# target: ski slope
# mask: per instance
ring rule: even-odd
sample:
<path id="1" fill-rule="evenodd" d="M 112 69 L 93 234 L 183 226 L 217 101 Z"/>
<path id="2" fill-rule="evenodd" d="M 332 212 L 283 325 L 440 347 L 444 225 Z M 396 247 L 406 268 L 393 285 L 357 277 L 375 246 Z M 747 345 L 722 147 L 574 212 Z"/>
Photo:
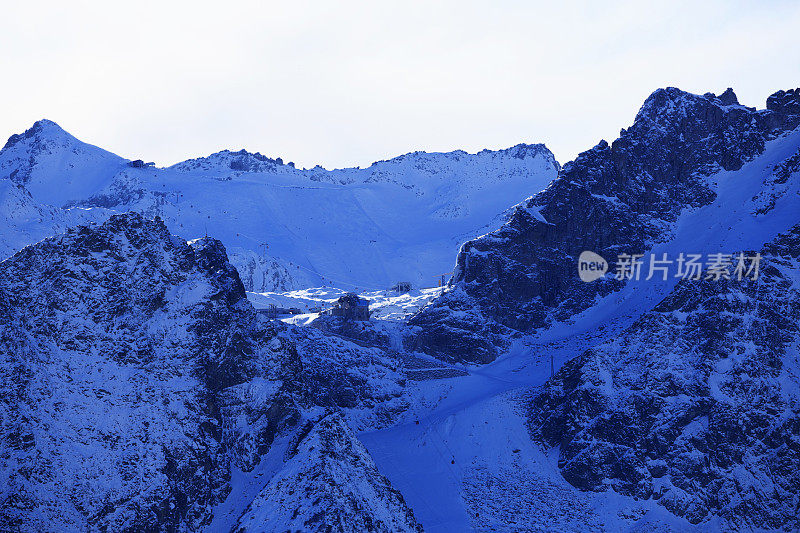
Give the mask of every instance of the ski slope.
<path id="1" fill-rule="evenodd" d="M 426 531 L 549 531 L 624 530 L 703 531 L 720 529 L 714 520 L 695 526 L 667 512 L 653 500 L 639 501 L 613 493 L 583 493 L 565 482 L 558 469 L 555 459 L 531 442 L 525 423 L 526 399 L 551 376 L 551 363 L 555 369 L 600 341 L 611 338 L 664 298 L 673 288 L 677 279 L 630 281 L 623 289 L 599 300 L 595 306 L 565 322 L 514 343 L 509 352 L 489 365 L 478 367 L 457 367 L 469 371 L 469 377 L 416 383 L 417 406 L 399 426 L 361 433 L 360 437 L 382 471 L 402 493 Z M 736 171 L 720 172 L 710 177 L 718 194 L 714 202 L 704 207 L 684 210 L 676 224 L 673 238 L 656 245 L 643 259 L 645 265 L 651 254 L 714 253 L 757 249 L 800 221 L 800 180 L 789 180 L 783 188 L 764 187 L 776 165 L 800 151 L 800 129 L 769 142 L 765 152 Z M 764 190 L 771 190 L 771 209 L 764 212 Z"/>
<path id="2" fill-rule="evenodd" d="M 460 243 L 501 226 L 509 208 L 543 189 L 556 176 L 559 166 L 545 145 L 520 145 L 497 151 L 432 153 L 414 152 L 362 168 L 327 170 L 320 167 L 305 169 L 255 153 L 224 151 L 164 168 L 129 161 L 82 142 L 49 121 L 40 121 L 23 134 L 12 137 L 0 154 L 0 176 L 25 187 L 41 209 L 78 206 L 91 211 L 99 222 L 113 212 L 133 210 L 162 218 L 172 232 L 190 239 L 206 235 L 221 239 L 249 291 L 285 291 L 314 286 L 334 286 L 351 290 L 382 290 L 399 281 L 410 281 L 416 286 L 434 286 L 441 275 L 451 272 Z"/>

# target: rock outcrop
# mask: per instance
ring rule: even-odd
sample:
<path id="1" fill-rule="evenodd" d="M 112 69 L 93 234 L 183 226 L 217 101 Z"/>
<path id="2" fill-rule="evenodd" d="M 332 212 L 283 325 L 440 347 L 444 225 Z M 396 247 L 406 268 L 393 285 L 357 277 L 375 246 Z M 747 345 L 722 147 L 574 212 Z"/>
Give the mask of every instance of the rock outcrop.
<path id="1" fill-rule="evenodd" d="M 331 413 L 318 420 L 309 422 L 305 432 L 290 447 L 285 465 L 260 492 L 243 514 L 236 527 L 236 531 L 249 532 L 275 531 L 342 532 L 422 532 L 421 528 L 406 505 L 401 494 L 392 488 L 388 480 L 380 474 L 368 453 L 339 414 Z"/>
<path id="2" fill-rule="evenodd" d="M 800 361 L 798 354 L 800 310 L 800 225 L 763 248 L 762 271 L 759 279 L 682 280 L 668 297 L 614 339 L 601 343 L 566 364 L 534 399 L 529 413 L 532 436 L 547 446 L 558 448 L 558 465 L 567 481 L 581 489 L 599 491 L 610 489 L 644 499 L 653 498 L 675 514 L 697 524 L 721 516 L 728 529 L 757 528 L 796 530 L 800 471 Z"/>
<path id="3" fill-rule="evenodd" d="M 360 423 L 391 419 L 391 411 L 376 418 L 358 411 L 395 397 L 395 409 L 402 410 L 402 375 L 379 353 L 362 354 L 362 348 L 320 335 L 315 342 L 302 342 L 304 335 L 259 316 L 246 299 L 244 288 L 221 243 L 207 237 L 188 243 L 170 234 L 160 220 L 131 213 L 113 216 L 102 225 L 80 226 L 22 250 L 0 265 L 0 530 L 196 531 L 212 523 L 215 508 L 229 496 L 232 469 L 252 471 L 277 438 L 298 431 L 298 422 L 321 408 L 352 410 Z M 406 520 L 411 512 L 395 501 L 392 508 L 402 510 L 399 519 Z M 336 349 L 351 355 L 334 366 Z M 358 519 L 369 520 L 367 510 Z"/>
<path id="4" fill-rule="evenodd" d="M 506 224 L 498 230 L 462 245 L 450 290 L 410 321 L 418 330 L 406 341 L 409 347 L 444 359 L 486 363 L 497 357 L 515 335 L 532 332 L 591 307 L 598 297 L 619 289 L 623 283 L 609 278 L 588 285 L 580 281 L 575 270 L 576 259 L 583 250 L 591 250 L 608 259 L 613 271 L 618 253 L 643 253 L 672 235 L 674 225 L 682 211 L 709 204 L 716 197 L 715 186 L 709 176 L 722 171 L 733 171 L 764 151 L 767 142 L 800 125 L 800 94 L 796 91 L 780 92 L 770 97 L 766 111 L 738 105 L 732 90 L 718 97 L 710 93 L 700 96 L 672 88 L 657 90 L 645 101 L 632 126 L 623 130 L 612 144 L 603 141 L 564 166 L 558 177 L 548 188 L 518 206 Z"/>

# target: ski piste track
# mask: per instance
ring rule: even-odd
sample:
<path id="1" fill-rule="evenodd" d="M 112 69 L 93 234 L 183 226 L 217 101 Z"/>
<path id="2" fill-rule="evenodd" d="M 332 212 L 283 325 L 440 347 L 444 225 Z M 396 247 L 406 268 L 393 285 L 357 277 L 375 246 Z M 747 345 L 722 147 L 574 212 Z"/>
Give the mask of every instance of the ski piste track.
<path id="1" fill-rule="evenodd" d="M 564 481 L 553 458 L 531 441 L 526 424 L 527 401 L 550 376 L 551 355 L 557 370 L 564 363 L 599 340 L 620 330 L 632 321 L 623 308 L 617 308 L 605 323 L 571 334 L 569 325 L 556 326 L 539 336 L 521 339 L 514 344 L 509 354 L 484 367 L 438 363 L 445 367 L 465 372 L 467 376 L 416 382 L 424 396 L 442 395 L 433 408 L 414 411 L 399 424 L 389 428 L 359 433 L 359 438 L 369 451 L 380 470 L 403 495 L 426 531 L 439 532 L 482 530 L 481 526 L 491 520 L 480 511 L 467 508 L 464 496 L 465 487 L 472 483 L 476 471 L 484 471 L 500 479 L 512 472 L 538 484 L 544 483 L 555 488 L 547 492 L 550 498 L 558 496 L 560 501 L 539 501 L 542 506 L 571 508 L 579 501 L 590 519 L 602 513 L 594 509 L 600 506 Z M 536 516 L 517 516 L 519 521 L 533 526 Z M 637 307 L 644 307 L 654 294 L 642 297 Z M 584 521 L 564 530 L 578 530 L 586 525 Z M 499 492 L 494 496 L 501 501 L 511 495 Z"/>
<path id="2" fill-rule="evenodd" d="M 530 441 L 525 421 L 526 401 L 550 376 L 551 356 L 556 369 L 591 346 L 622 331 L 669 294 L 677 280 L 654 279 L 646 281 L 630 281 L 623 289 L 600 300 L 597 305 L 564 324 L 556 324 L 537 335 L 516 340 L 508 354 L 483 367 L 440 364 L 467 372 L 465 377 L 421 382 L 417 385 L 433 395 L 445 388 L 441 398 L 429 411 L 413 413 L 413 419 L 383 430 L 365 432 L 359 435 L 381 471 L 403 495 L 426 531 L 443 532 L 481 530 L 488 518 L 480 511 L 467 507 L 464 492 L 476 469 L 484 468 L 499 477 L 507 466 L 559 485 L 563 500 L 541 503 L 554 508 L 568 505 L 570 497 L 588 501 L 603 528 L 614 529 L 613 517 L 603 516 L 597 505 L 602 498 L 625 498 L 614 494 L 587 495 L 566 484 L 557 468 L 556 460 Z M 654 247 L 642 260 L 646 262 L 650 256 L 665 253 L 672 257 L 681 252 L 728 252 L 755 249 L 796 222 L 797 194 L 785 194 L 767 216 L 749 217 L 752 205 L 749 201 L 758 191 L 766 171 L 800 147 L 800 133 L 794 132 L 771 142 L 766 153 L 734 172 L 726 172 L 718 177 L 717 199 L 705 207 L 686 211 L 679 220 L 673 238 Z M 675 521 L 675 516 L 665 517 L 661 509 L 652 507 L 648 511 L 664 520 Z M 693 525 L 680 519 L 680 529 L 691 530 Z M 521 519 L 535 520 L 530 516 Z"/>

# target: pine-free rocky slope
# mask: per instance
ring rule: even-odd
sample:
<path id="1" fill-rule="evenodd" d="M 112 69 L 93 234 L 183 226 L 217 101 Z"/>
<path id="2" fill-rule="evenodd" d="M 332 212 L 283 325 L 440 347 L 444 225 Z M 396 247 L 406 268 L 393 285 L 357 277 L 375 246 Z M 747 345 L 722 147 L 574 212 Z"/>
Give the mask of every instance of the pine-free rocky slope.
<path id="1" fill-rule="evenodd" d="M 113 216 L 102 225 L 82 226 L 24 249 L 0 264 L 0 419 L 2 479 L 0 494 L 0 529 L 29 531 L 62 530 L 162 531 L 196 530 L 208 526 L 231 491 L 232 472 L 248 472 L 258 467 L 277 441 L 294 438 L 300 443 L 292 459 L 307 464 L 323 463 L 353 480 L 352 497 L 363 499 L 357 491 L 376 491 L 383 497 L 367 505 L 337 507 L 342 501 L 331 501 L 327 508 L 352 532 L 367 522 L 379 531 L 419 529 L 411 513 L 361 449 L 354 446 L 318 457 L 325 450 L 303 444 L 305 432 L 347 443 L 355 439 L 349 425 L 339 422 L 318 428 L 315 422 L 325 410 L 350 409 L 357 423 L 370 424 L 357 410 L 379 399 L 402 410 L 402 378 L 395 361 L 355 345 L 319 338 L 314 344 L 320 352 L 311 352 L 292 339 L 304 335 L 258 316 L 246 298 L 244 288 L 220 241 L 205 238 L 190 244 L 170 234 L 161 221 L 132 213 Z M 283 470 L 282 480 L 298 487 L 311 483 L 316 491 L 334 490 L 334 481 L 321 470 L 302 474 Z M 309 501 L 293 501 L 294 526 L 311 531 L 328 530 L 308 509 Z M 237 521 L 244 508 L 227 508 Z M 347 361 L 347 352 L 361 352 Z M 341 361 L 329 359 L 341 351 Z"/>
<path id="2" fill-rule="evenodd" d="M 449 360 L 488 363 L 509 348 L 509 339 L 541 329 L 567 319 L 597 304 L 597 299 L 619 290 L 623 283 L 608 277 L 591 284 L 583 283 L 574 272 L 578 255 L 588 249 L 606 258 L 613 272 L 618 254 L 643 254 L 657 243 L 670 240 L 681 213 L 711 204 L 718 194 L 712 175 L 739 170 L 745 163 L 764 153 L 767 143 L 795 129 L 800 123 L 800 89 L 775 93 L 767 100 L 767 109 L 759 110 L 741 105 L 730 88 L 721 95 L 694 95 L 675 88 L 658 89 L 644 102 L 632 126 L 623 130 L 612 144 L 603 141 L 564 166 L 556 179 L 543 191 L 517 206 L 507 223 L 498 230 L 463 244 L 458 255 L 456 269 L 448 292 L 410 321 L 418 330 L 408 341 L 408 347 Z"/>
<path id="3" fill-rule="evenodd" d="M 592 348 L 565 365 L 534 400 L 529 414 L 531 431 L 537 440 L 558 450 L 558 464 L 565 478 L 579 489 L 599 491 L 610 488 L 642 499 L 653 498 L 677 515 L 698 523 L 718 515 L 734 527 L 796 530 L 799 526 L 797 510 L 800 487 L 800 337 L 800 224 L 760 250 L 765 265 L 759 279 L 682 280 L 666 298 L 619 335 Z"/>

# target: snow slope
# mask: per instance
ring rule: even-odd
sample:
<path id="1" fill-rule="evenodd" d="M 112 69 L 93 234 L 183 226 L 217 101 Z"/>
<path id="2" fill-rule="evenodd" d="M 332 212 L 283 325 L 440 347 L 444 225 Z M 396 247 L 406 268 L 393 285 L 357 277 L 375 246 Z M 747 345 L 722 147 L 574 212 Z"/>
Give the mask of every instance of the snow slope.
<path id="1" fill-rule="evenodd" d="M 112 212 L 102 208 L 74 208 L 64 209 L 37 202 L 25 187 L 10 180 L 0 180 L 0 229 L 0 259 L 8 257 L 24 247 L 61 232 L 76 225 L 107 218 Z"/>
<path id="2" fill-rule="evenodd" d="M 432 154 L 416 153 L 372 165 L 367 169 L 346 169 L 327 172 L 320 169 L 299 170 L 287 165 L 238 171 L 246 164 L 214 158 L 201 167 L 179 165 L 166 169 L 139 169 L 122 173 L 108 189 L 85 205 L 112 205 L 160 214 L 169 227 L 186 234 L 212 233 L 230 248 L 234 265 L 243 250 L 281 259 L 291 276 L 314 279 L 311 285 L 327 284 L 352 289 L 383 289 L 400 280 L 420 285 L 433 285 L 441 274 L 452 271 L 454 253 L 463 240 L 502 224 L 504 210 L 544 187 L 555 175 L 557 165 L 544 147 L 534 146 L 497 152 Z M 285 283 L 278 291 L 306 287 L 309 283 Z M 262 290 L 270 284 L 255 284 L 247 289 Z"/>
<path id="3" fill-rule="evenodd" d="M 606 296 L 598 296 L 590 308 L 526 336 L 509 339 L 509 348 L 495 361 L 480 367 L 457 365 L 468 370 L 470 377 L 413 384 L 418 399 L 404 425 L 360 435 L 381 470 L 404 496 L 426 531 L 476 530 L 481 531 L 625 531 L 726 531 L 736 527 L 713 513 L 702 517 L 698 526 L 666 511 L 654 498 L 636 499 L 611 490 L 588 494 L 566 483 L 558 467 L 559 447 L 546 451 L 531 443 L 527 427 L 527 398 L 535 398 L 541 387 L 564 363 L 603 343 L 618 338 L 632 323 L 659 304 L 673 289 L 677 280 L 631 282 Z M 741 250 L 756 250 L 800 221 L 800 130 L 791 130 L 767 142 L 763 151 L 735 170 L 713 172 L 706 180 L 715 195 L 707 205 L 683 209 L 667 234 L 642 258 L 646 265 L 650 255 L 676 257 L 680 253 L 731 253 Z M 800 384 L 782 377 L 778 385 L 796 391 Z M 744 513 L 744 519 L 757 524 L 762 517 Z M 737 475 L 748 480 L 751 473 L 740 470 Z M 617 355 L 612 349 L 607 356 L 612 362 Z M 640 342 L 655 342 L 653 334 Z M 602 464 L 614 466 L 613 457 Z M 763 479 L 764 488 L 774 481 Z M 742 499 L 742 509 L 750 504 Z M 643 364 L 654 364 L 652 357 Z"/>
<path id="4" fill-rule="evenodd" d="M 66 205 L 122 211 L 136 210 L 149 216 L 160 215 L 172 232 L 193 238 L 208 235 L 223 241 L 248 290 L 285 291 L 312 286 L 331 285 L 351 289 L 383 289 L 398 281 L 410 281 L 418 286 L 434 286 L 441 275 L 452 271 L 456 251 L 462 241 L 493 230 L 505 221 L 504 211 L 545 187 L 556 175 L 559 165 L 544 145 L 520 145 L 497 151 L 433 153 L 415 152 L 362 167 L 328 171 L 319 167 L 305 170 L 258 154 L 225 151 L 162 168 L 131 162 L 75 139 L 52 122 L 40 121 L 23 134 L 13 136 L 0 153 L 0 179 L 8 178 L 26 187 L 36 202 L 58 207 Z"/>
<path id="5" fill-rule="evenodd" d="M 49 120 L 40 120 L 24 133 L 11 136 L 0 153 L 0 178 L 7 178 L 26 187 L 38 202 L 60 207 L 69 202 L 83 199 L 108 185 L 115 174 L 126 166 L 127 160 L 99 148 L 80 141 Z"/>
<path id="6" fill-rule="evenodd" d="M 610 492 L 596 494 L 583 492 L 568 484 L 558 470 L 555 460 L 529 438 L 524 414 L 527 387 L 498 378 L 475 374 L 450 385 L 438 408 L 406 423 L 383 431 L 363 433 L 359 436 L 382 471 L 402 494 L 426 532 L 477 531 L 634 531 L 638 530 L 685 531 L 701 531 L 684 520 L 671 515 L 652 501 L 641 502 Z M 439 393 L 444 382 L 424 382 L 419 385 L 429 395 Z"/>

